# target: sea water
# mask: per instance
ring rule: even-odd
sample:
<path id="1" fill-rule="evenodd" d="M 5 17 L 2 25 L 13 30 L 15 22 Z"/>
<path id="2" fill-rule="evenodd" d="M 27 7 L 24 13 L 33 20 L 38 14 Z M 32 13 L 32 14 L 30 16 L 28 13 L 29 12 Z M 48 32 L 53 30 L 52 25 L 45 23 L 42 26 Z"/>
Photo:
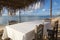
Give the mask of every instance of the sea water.
<path id="1" fill-rule="evenodd" d="M 9 23 L 8 22 L 12 20 L 24 22 L 30 21 L 39 20 L 47 18 L 50 18 L 50 16 L 1 16 L 0 19 L 0 24 L 1 24 L 5 25 Z"/>

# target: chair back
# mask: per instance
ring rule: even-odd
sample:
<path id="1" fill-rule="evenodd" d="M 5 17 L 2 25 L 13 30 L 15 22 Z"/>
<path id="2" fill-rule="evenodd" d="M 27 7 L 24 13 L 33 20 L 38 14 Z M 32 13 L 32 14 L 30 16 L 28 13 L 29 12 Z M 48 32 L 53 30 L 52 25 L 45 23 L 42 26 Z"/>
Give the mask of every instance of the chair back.
<path id="1" fill-rule="evenodd" d="M 38 25 L 40 26 L 36 26 L 35 31 L 35 40 L 43 40 L 43 31 L 44 25 L 42 24 Z"/>
<path id="2" fill-rule="evenodd" d="M 53 29 L 54 33 L 54 39 L 57 40 L 58 34 L 58 21 L 57 22 L 56 20 L 55 25 Z"/>
<path id="3" fill-rule="evenodd" d="M 12 40 L 12 39 L 8 37 L 3 40 Z"/>
<path id="4" fill-rule="evenodd" d="M 58 28 L 58 21 L 56 21 L 54 25 L 55 25 L 53 29 L 54 30 L 56 30 L 57 32 Z"/>
<path id="5" fill-rule="evenodd" d="M 2 39 L 3 31 L 4 30 L 0 30 L 0 39 Z"/>
<path id="6" fill-rule="evenodd" d="M 58 20 L 56 21 L 55 22 L 52 30 L 48 29 L 47 28 L 48 34 L 48 39 L 51 40 L 57 40 L 58 34 Z"/>

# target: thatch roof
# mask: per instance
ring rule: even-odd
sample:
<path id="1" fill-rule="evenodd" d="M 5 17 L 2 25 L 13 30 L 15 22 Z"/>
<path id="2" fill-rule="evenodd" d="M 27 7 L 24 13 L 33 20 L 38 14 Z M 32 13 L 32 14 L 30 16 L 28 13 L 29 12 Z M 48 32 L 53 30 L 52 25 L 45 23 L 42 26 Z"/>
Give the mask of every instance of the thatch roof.
<path id="1" fill-rule="evenodd" d="M 29 6 L 30 4 L 35 3 L 38 1 L 44 2 L 43 1 L 45 0 L 0 0 L 0 9 L 2 9 L 4 7 L 10 8 L 15 10 L 16 9 L 21 9 Z"/>

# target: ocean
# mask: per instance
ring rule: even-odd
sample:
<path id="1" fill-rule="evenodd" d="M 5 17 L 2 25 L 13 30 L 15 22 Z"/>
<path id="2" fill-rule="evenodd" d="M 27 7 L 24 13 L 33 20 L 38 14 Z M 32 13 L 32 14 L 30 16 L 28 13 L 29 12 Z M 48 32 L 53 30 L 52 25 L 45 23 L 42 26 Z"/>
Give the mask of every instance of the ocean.
<path id="1" fill-rule="evenodd" d="M 7 25 L 9 21 L 13 20 L 18 21 L 25 22 L 30 21 L 39 20 L 47 18 L 50 18 L 50 16 L 20 16 L 22 17 L 16 16 L 0 16 L 0 25 Z"/>

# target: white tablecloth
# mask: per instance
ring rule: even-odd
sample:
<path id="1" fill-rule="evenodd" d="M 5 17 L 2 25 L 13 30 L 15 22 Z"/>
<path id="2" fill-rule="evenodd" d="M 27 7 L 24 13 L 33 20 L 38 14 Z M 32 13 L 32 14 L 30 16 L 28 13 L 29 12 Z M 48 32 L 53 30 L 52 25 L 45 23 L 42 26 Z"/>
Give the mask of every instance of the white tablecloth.
<path id="1" fill-rule="evenodd" d="M 43 21 L 36 21 L 32 22 L 28 22 L 20 23 L 12 25 L 6 26 L 5 29 L 4 33 L 2 38 L 4 39 L 4 38 L 8 37 L 12 39 L 13 40 L 32 40 L 34 37 L 34 30 L 37 24 L 38 25 L 43 24 Z M 44 25 L 48 24 L 48 22 L 45 22 Z M 44 30 L 46 30 L 45 28 Z M 45 33 L 45 32 L 44 31 L 44 33 Z M 6 35 L 7 35 L 7 36 L 6 37 Z"/>

